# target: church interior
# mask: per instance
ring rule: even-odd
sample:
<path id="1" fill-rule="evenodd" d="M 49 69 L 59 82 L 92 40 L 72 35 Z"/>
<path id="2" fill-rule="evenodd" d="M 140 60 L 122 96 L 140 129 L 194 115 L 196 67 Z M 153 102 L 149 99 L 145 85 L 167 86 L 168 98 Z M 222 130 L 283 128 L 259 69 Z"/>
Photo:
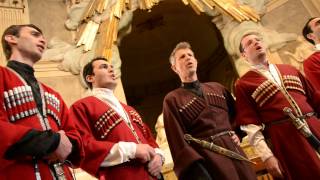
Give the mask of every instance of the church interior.
<path id="1" fill-rule="evenodd" d="M 241 36 L 250 31 L 261 32 L 268 46 L 268 56 L 271 63 L 290 64 L 301 70 L 303 60 L 313 52 L 312 46 L 305 41 L 301 34 L 301 30 L 306 20 L 312 17 L 320 16 L 320 3 L 316 0 L 233 0 L 245 4 L 254 9 L 259 18 L 240 21 L 219 8 L 207 9 L 184 4 L 185 0 L 162 0 L 150 7 L 136 7 L 123 13 L 116 28 L 116 39 L 112 41 L 107 52 L 99 43 L 105 34 L 100 32 L 92 38 L 92 42 L 88 49 L 83 45 L 77 44 L 88 21 L 95 21 L 95 18 L 84 20 L 83 14 L 87 12 L 88 6 L 93 0 L 0 0 L 0 34 L 8 25 L 32 23 L 40 27 L 48 41 L 48 46 L 41 60 L 35 67 L 37 78 L 59 92 L 68 105 L 85 96 L 87 92 L 84 82 L 80 75 L 86 62 L 98 55 L 106 55 L 115 68 L 118 84 L 115 93 L 120 100 L 135 108 L 141 115 L 145 123 L 149 125 L 161 148 L 171 156 L 164 138 L 159 136 L 165 136 L 161 121 L 162 103 L 166 94 L 181 85 L 178 76 L 172 71 L 169 61 L 170 52 L 179 41 L 186 41 L 190 43 L 198 61 L 198 77 L 201 82 L 208 82 L 213 81 L 221 83 L 232 93 L 235 81 L 245 73 L 248 67 L 239 54 L 237 45 Z M 270 178 L 252 148 L 245 141 L 242 146 L 249 157 L 259 162 L 254 168 L 261 175 L 260 179 L 266 179 Z M 172 169 L 173 164 L 172 159 L 163 168 L 164 178 L 168 180 L 176 179 Z M 89 179 L 89 175 L 80 170 L 76 170 L 77 179 Z M 4 55 L 0 51 L 0 65 L 5 67 L 6 61 Z M 101 18 L 100 23 L 107 20 Z M 105 13 L 110 7 L 106 6 Z"/>
<path id="2" fill-rule="evenodd" d="M 139 10 L 134 12 L 133 16 L 131 33 L 124 37 L 121 41 L 119 48 L 122 64 L 121 70 L 122 74 L 122 81 L 126 97 L 128 103 L 134 106 L 149 122 L 149 126 L 153 127 L 158 116 L 161 112 L 162 108 L 162 102 L 165 95 L 172 90 L 180 86 L 178 76 L 170 69 L 169 56 L 172 48 L 177 42 L 184 41 L 190 42 L 198 60 L 198 74 L 200 82 L 205 82 L 214 81 L 219 82 L 232 90 L 232 85 L 237 76 L 234 66 L 223 44 L 222 36 L 220 32 L 211 21 L 210 17 L 206 15 L 197 15 L 192 9 L 187 7 L 179 0 L 173 0 L 171 1 L 165 1 L 156 6 L 149 12 Z"/>

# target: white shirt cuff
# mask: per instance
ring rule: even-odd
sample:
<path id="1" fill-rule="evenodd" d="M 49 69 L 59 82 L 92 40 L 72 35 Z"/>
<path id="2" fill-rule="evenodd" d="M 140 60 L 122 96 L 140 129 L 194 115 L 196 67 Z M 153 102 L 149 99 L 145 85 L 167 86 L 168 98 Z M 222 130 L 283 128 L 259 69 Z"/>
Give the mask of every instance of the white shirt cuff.
<path id="1" fill-rule="evenodd" d="M 106 167 L 118 165 L 123 163 L 126 162 L 130 161 L 130 159 L 134 159 L 135 158 L 136 148 L 136 143 L 132 142 L 125 142 L 119 141 L 121 142 L 116 143 L 111 149 L 109 153 L 102 163 L 101 162 L 101 167 Z"/>
<path id="2" fill-rule="evenodd" d="M 272 156 L 274 155 L 268 146 L 263 135 L 261 131 L 264 129 L 264 126 L 255 125 L 253 124 L 248 124 L 250 125 L 245 125 L 240 127 L 241 129 L 247 133 L 249 142 L 251 146 L 252 146 L 255 148 L 256 152 L 260 157 L 263 162 Z"/>

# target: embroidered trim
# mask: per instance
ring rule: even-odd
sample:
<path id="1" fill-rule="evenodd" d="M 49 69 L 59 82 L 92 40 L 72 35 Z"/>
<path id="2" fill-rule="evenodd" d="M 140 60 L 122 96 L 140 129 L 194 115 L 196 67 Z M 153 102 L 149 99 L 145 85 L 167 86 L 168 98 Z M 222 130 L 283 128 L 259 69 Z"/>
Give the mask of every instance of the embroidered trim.
<path id="1" fill-rule="evenodd" d="M 110 109 L 102 115 L 96 122 L 94 126 L 98 131 L 100 134 L 100 138 L 102 138 L 102 139 L 106 137 L 112 129 L 122 121 L 124 120 L 118 115 L 117 114 L 113 109 Z"/>
<path id="2" fill-rule="evenodd" d="M 224 95 L 222 95 L 215 93 L 207 93 L 206 96 L 207 94 L 208 103 L 213 106 L 217 106 L 227 110 L 227 108 L 228 108 L 226 103 L 226 99 Z"/>
<path id="3" fill-rule="evenodd" d="M 222 95 L 221 95 L 214 93 L 207 93 L 208 96 L 214 96 L 219 97 L 224 99 L 226 98 Z"/>
<path id="4" fill-rule="evenodd" d="M 279 89 L 274 89 L 274 90 L 270 92 L 270 94 L 263 99 L 259 105 L 260 105 L 260 107 L 264 105 L 267 100 L 269 99 L 279 91 Z"/>
<path id="5" fill-rule="evenodd" d="M 263 90 L 271 85 L 273 85 L 272 81 L 268 80 L 266 80 L 266 81 L 259 85 L 256 89 L 252 94 L 251 97 L 254 99 L 256 99 L 259 94 L 263 91 L 265 91 Z"/>
<path id="6" fill-rule="evenodd" d="M 194 103 L 197 99 L 195 96 L 194 98 L 193 98 L 188 102 L 182 106 L 179 110 L 181 112 L 183 112 L 185 110 Z"/>
<path id="7" fill-rule="evenodd" d="M 299 77 L 292 75 L 283 75 L 283 81 L 287 80 L 291 80 L 296 81 L 301 83 L 300 79 L 299 78 Z"/>
<path id="8" fill-rule="evenodd" d="M 286 89 L 290 89 L 299 91 L 304 94 L 306 94 L 303 87 L 301 80 L 300 81 L 299 77 L 291 75 L 286 75 L 284 76 L 283 77 L 283 83 Z"/>
<path id="9" fill-rule="evenodd" d="M 60 112 L 60 100 L 53 94 L 46 92 L 44 94 L 45 99 L 47 104 L 52 106 L 53 107 L 59 112 Z"/>
<path id="10" fill-rule="evenodd" d="M 257 103 L 266 93 L 267 93 L 271 91 L 271 92 L 280 90 L 278 88 L 278 87 L 272 84 L 271 85 L 267 87 L 263 90 L 262 91 L 256 98 Z"/>
<path id="11" fill-rule="evenodd" d="M 304 90 L 301 88 L 293 86 L 286 86 L 286 90 L 287 89 L 297 90 L 304 94 L 306 94 Z"/>
<path id="12" fill-rule="evenodd" d="M 205 103 L 196 97 L 193 97 L 186 103 L 182 106 L 180 106 L 179 111 L 184 118 L 191 121 L 192 120 L 196 118 L 201 112 L 205 107 L 206 106 Z"/>
<path id="13" fill-rule="evenodd" d="M 18 120 L 35 114 L 38 112 L 35 103 L 32 102 L 33 100 L 32 92 L 31 87 L 26 85 L 27 86 L 18 86 L 3 92 L 4 98 L 4 103 L 3 105 L 7 112 L 9 117 L 10 122 L 14 122 Z"/>
<path id="14" fill-rule="evenodd" d="M 43 86 L 39 83 L 38 83 L 40 90 L 41 99 L 42 103 L 42 114 L 43 112 L 42 116 L 38 110 L 38 112 L 37 116 L 39 117 L 40 123 L 43 129 L 46 130 L 50 130 L 51 128 L 49 121 L 47 117 L 47 110 L 46 112 L 47 106 L 44 95 L 45 93 Z"/>
<path id="15" fill-rule="evenodd" d="M 47 114 L 51 115 L 59 127 L 61 126 L 61 121 L 58 115 L 53 111 L 49 109 L 47 109 Z"/>
<path id="16" fill-rule="evenodd" d="M 271 81 L 269 80 L 267 80 L 260 85 L 256 89 L 252 94 L 251 96 L 260 107 L 264 105 L 265 103 L 266 102 L 279 91 L 280 91 L 280 88 Z"/>
<path id="17" fill-rule="evenodd" d="M 109 118 L 115 114 L 114 110 L 113 112 L 112 109 L 110 109 L 102 115 L 98 120 L 98 122 L 97 120 L 94 126 L 98 129 L 96 130 L 100 130 L 102 127 L 106 122 L 105 120 L 108 119 L 106 120 L 111 119 Z"/>
<path id="18" fill-rule="evenodd" d="M 6 67 L 7 69 L 17 76 L 24 85 L 25 86 L 27 91 L 27 96 L 28 94 L 30 102 L 29 104 L 29 108 L 36 107 L 36 102 L 35 104 L 33 94 L 31 88 L 31 87 L 27 85 L 26 81 L 14 70 L 8 67 Z M 50 125 L 46 117 L 46 114 L 42 115 L 44 116 L 43 118 L 41 114 L 40 116 L 40 113 L 37 108 L 36 111 L 36 113 L 39 120 L 39 122 L 41 126 L 44 130 L 46 130 L 50 129 Z M 40 92 L 43 106 L 43 112 L 46 113 L 45 108 L 46 110 L 46 105 L 44 99 L 43 91 L 44 92 L 41 84 L 39 83 Z M 9 115 L 10 119 L 12 118 Z M 17 117 L 16 115 L 15 117 Z M 10 94 L 9 95 L 10 97 Z M 13 102 L 14 104 L 14 101 Z"/>
<path id="19" fill-rule="evenodd" d="M 146 137 L 147 133 L 147 131 L 145 127 L 141 117 L 137 112 L 133 110 L 129 110 L 129 112 L 132 117 L 132 121 L 138 124 L 138 126 L 142 129 L 143 133 Z"/>
<path id="20" fill-rule="evenodd" d="M 299 116 L 303 115 L 299 106 L 294 99 L 289 93 L 285 87 L 285 82 L 284 84 L 285 80 L 283 79 L 292 79 L 297 81 L 301 83 L 301 87 L 303 87 L 301 82 L 299 78 L 297 76 L 289 75 L 285 75 L 283 76 L 284 77 L 280 76 L 281 83 L 282 81 L 282 86 L 281 91 L 284 96 L 288 101 L 293 109 Z M 281 74 L 278 68 L 276 68 L 277 71 L 279 75 Z"/>
<path id="21" fill-rule="evenodd" d="M 120 122 L 124 119 L 120 118 L 116 120 L 112 125 L 107 128 L 109 129 L 106 129 L 104 133 L 103 132 L 103 136 L 102 134 L 101 137 L 102 139 L 106 137 L 113 128 L 120 123 Z"/>

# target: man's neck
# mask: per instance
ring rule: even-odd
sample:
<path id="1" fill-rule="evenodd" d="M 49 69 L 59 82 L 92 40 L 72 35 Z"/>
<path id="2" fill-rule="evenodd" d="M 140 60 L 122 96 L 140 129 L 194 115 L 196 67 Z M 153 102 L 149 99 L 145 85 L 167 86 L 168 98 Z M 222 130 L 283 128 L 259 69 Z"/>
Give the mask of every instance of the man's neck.
<path id="1" fill-rule="evenodd" d="M 315 44 L 315 49 L 318 51 L 320 51 L 320 43 L 316 43 L 318 44 Z"/>
<path id="2" fill-rule="evenodd" d="M 35 56 L 31 55 L 30 53 L 18 51 L 15 49 L 13 49 L 10 59 L 15 60 L 22 63 L 27 64 L 32 67 L 33 67 L 35 63 L 39 60 L 41 59 L 39 58 L 40 59 L 35 59 Z"/>
<path id="3" fill-rule="evenodd" d="M 251 61 L 250 65 L 251 63 L 251 66 L 258 67 L 266 69 L 268 69 L 269 65 L 268 60 L 264 57 L 259 58 L 255 59 L 257 60 Z"/>
<path id="4" fill-rule="evenodd" d="M 320 44 L 320 37 L 316 37 L 313 39 L 311 40 L 313 41 L 315 45 Z"/>
<path id="5" fill-rule="evenodd" d="M 115 90 L 113 89 L 102 87 L 93 87 L 92 90 L 100 90 L 105 91 L 112 92 Z"/>
<path id="6" fill-rule="evenodd" d="M 193 75 L 189 76 L 188 76 L 181 78 L 181 80 L 183 83 L 187 83 L 197 81 L 198 79 L 196 74 Z"/>
<path id="7" fill-rule="evenodd" d="M 28 58 L 20 56 L 14 55 L 13 54 L 10 58 L 10 60 L 14 60 L 19 62 L 22 63 L 26 64 L 32 67 L 33 67 L 34 63 L 33 61 Z"/>

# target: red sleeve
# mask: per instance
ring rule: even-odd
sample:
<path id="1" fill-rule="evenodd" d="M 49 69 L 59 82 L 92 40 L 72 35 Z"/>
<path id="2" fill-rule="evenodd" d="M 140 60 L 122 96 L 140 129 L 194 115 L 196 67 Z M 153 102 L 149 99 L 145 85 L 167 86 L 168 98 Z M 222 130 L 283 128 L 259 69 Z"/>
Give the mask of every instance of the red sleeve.
<path id="1" fill-rule="evenodd" d="M 314 54 L 309 57 L 309 58 L 305 60 L 303 64 L 304 66 L 304 71 L 307 78 L 313 85 L 316 90 L 319 91 L 320 91 L 320 53 L 314 53 Z"/>
<path id="2" fill-rule="evenodd" d="M 1 131 L 0 140 L 0 169 L 3 169 L 10 164 L 15 162 L 17 160 L 8 160 L 4 159 L 4 154 L 10 146 L 14 144 L 18 141 L 28 132 L 33 128 L 29 127 L 28 127 L 11 123 L 9 120 L 8 115 L 5 108 L 3 92 L 4 92 L 3 85 L 4 84 L 2 75 L 0 72 L 0 133 Z"/>
<path id="3" fill-rule="evenodd" d="M 259 116 L 257 112 L 256 105 L 250 94 L 246 93 L 248 91 L 247 90 L 243 84 L 241 84 L 241 81 L 237 81 L 235 89 L 236 101 L 236 122 L 238 126 L 242 125 L 253 124 L 260 125 Z"/>
<path id="4" fill-rule="evenodd" d="M 315 86 L 307 79 L 299 72 L 299 77 L 302 82 L 303 85 L 305 90 L 308 102 L 313 108 L 315 112 L 319 115 L 320 113 L 320 90 L 316 90 Z"/>
<path id="5" fill-rule="evenodd" d="M 4 154 L 10 146 L 14 144 L 20 140 L 24 135 L 32 129 L 32 128 L 15 124 L 8 122 L 8 120 L 6 116 L 5 115 L 4 117 L 2 112 L 0 112 L 0 129 L 1 133 L 0 138 L 0 157 L 1 155 L 0 162 L 0 169 L 3 169 L 8 165 L 15 162 L 17 160 L 8 160 L 4 159 Z"/>
<path id="6" fill-rule="evenodd" d="M 178 106 L 175 102 L 173 97 L 170 98 L 166 97 L 164 101 L 163 108 L 163 113 L 165 130 L 168 142 L 173 159 L 174 163 L 174 170 L 178 177 L 180 176 L 182 172 L 186 169 L 194 162 L 204 158 L 196 151 L 185 141 L 184 136 L 186 132 L 181 116 L 178 110 Z"/>
<path id="7" fill-rule="evenodd" d="M 84 103 L 77 103 L 73 105 L 72 105 L 70 109 L 70 114 L 71 118 L 75 121 L 76 127 L 81 136 L 83 140 L 83 144 L 85 153 L 85 157 L 80 167 L 92 175 L 96 176 L 98 175 L 98 171 L 102 162 L 104 160 L 115 143 L 107 141 L 100 141 L 95 138 L 93 134 L 94 134 L 91 127 L 90 121 L 92 118 L 92 116 L 89 111 L 87 107 Z"/>

